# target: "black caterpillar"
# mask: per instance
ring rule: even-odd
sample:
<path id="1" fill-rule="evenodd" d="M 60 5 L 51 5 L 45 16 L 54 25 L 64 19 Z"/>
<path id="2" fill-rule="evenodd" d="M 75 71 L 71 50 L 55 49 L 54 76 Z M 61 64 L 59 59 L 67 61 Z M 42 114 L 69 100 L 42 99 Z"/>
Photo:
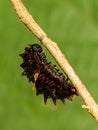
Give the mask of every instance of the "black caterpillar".
<path id="1" fill-rule="evenodd" d="M 68 77 L 66 80 L 65 77 L 62 73 L 60 73 L 58 69 L 55 68 L 55 64 L 54 66 L 51 62 L 48 62 L 45 55 L 42 50 L 41 46 L 38 44 L 32 44 L 34 45 L 29 45 L 29 46 L 25 48 L 25 52 L 19 55 L 23 58 L 23 64 L 22 62 L 21 66 L 24 70 L 22 74 L 22 75 L 26 75 L 28 79 L 34 83 L 35 83 L 36 91 L 36 93 L 37 95 L 42 94 L 44 95 L 44 103 L 46 104 L 48 98 L 52 98 L 53 101 L 56 106 L 56 100 L 60 99 L 64 104 L 65 102 L 64 98 L 65 99 L 66 98 L 70 100 L 74 99 L 73 98 L 73 95 L 78 95 L 76 90 L 74 86 L 68 81 Z"/>

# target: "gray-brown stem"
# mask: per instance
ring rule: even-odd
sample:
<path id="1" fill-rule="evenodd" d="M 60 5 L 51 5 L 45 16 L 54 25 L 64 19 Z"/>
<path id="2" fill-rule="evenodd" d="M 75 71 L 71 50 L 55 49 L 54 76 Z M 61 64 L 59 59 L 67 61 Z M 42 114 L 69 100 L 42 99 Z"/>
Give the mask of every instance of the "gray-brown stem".
<path id="1" fill-rule="evenodd" d="M 35 21 L 28 11 L 27 10 L 23 4 L 21 0 L 10 0 L 18 15 L 20 19 L 29 29 L 43 44 L 49 51 L 51 54 L 55 59 L 62 69 L 64 71 L 71 81 L 76 88 L 79 94 L 85 103 L 85 105 L 83 105 L 83 108 L 86 108 L 91 114 L 95 119 L 98 123 L 98 107 L 94 100 L 87 90 L 86 88 L 77 75 L 71 66 L 68 62 L 66 58 L 61 52 L 56 43 L 51 40 L 39 26 Z"/>

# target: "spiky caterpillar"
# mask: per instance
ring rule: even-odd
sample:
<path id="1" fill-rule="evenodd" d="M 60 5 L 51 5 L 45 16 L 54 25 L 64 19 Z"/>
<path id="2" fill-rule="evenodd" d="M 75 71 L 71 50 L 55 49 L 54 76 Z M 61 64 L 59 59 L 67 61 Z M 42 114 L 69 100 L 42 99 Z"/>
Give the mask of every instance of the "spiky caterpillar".
<path id="1" fill-rule="evenodd" d="M 56 100 L 60 99 L 64 104 L 65 102 L 64 98 L 65 99 L 66 98 L 72 101 L 73 95 L 77 95 L 77 92 L 75 88 L 68 80 L 68 79 L 69 78 L 65 79 L 65 76 L 61 73 L 55 67 L 52 63 L 47 61 L 45 54 L 44 54 L 42 49 L 40 45 L 38 44 L 32 44 L 34 45 L 29 45 L 29 46 L 25 48 L 25 52 L 19 55 L 23 58 L 23 64 L 22 62 L 21 66 L 24 70 L 22 74 L 22 75 L 26 75 L 28 79 L 34 83 L 35 83 L 36 91 L 36 93 L 37 95 L 42 94 L 44 95 L 44 103 L 46 104 L 48 98 L 52 98 L 53 101 L 56 106 Z"/>

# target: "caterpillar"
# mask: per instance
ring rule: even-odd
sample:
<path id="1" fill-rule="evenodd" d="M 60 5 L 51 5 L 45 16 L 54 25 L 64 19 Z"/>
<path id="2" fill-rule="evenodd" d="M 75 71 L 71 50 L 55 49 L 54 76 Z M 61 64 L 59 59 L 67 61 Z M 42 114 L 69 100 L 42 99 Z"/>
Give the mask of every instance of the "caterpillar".
<path id="1" fill-rule="evenodd" d="M 44 53 L 43 52 L 42 47 L 38 44 L 34 44 L 30 45 L 27 45 L 29 46 L 25 48 L 25 52 L 21 54 L 18 54 L 23 58 L 23 62 L 20 66 L 25 70 L 22 73 L 22 75 L 26 75 L 29 80 L 30 83 L 32 81 L 35 85 L 36 91 L 36 95 L 43 94 L 44 98 L 44 102 L 46 105 L 48 97 L 49 99 L 50 97 L 55 105 L 56 105 L 56 100 L 61 100 L 65 105 L 65 101 L 64 99 L 72 100 L 74 95 L 78 95 L 76 89 L 69 80 L 67 77 L 65 80 L 65 76 L 61 73 L 59 71 L 56 67 L 56 65 L 53 65 L 52 62 L 48 62 L 48 61 Z"/>

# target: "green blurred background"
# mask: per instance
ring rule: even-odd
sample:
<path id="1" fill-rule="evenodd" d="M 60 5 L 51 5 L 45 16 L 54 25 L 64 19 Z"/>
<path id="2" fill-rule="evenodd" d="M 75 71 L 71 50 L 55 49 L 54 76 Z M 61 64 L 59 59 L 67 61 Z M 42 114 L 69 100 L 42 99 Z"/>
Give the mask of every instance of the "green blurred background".
<path id="1" fill-rule="evenodd" d="M 19 66 L 22 61 L 18 54 L 24 51 L 24 47 L 31 43 L 39 42 L 37 38 L 21 23 L 17 15 L 10 2 L 1 0 L 0 3 L 0 130 L 98 130 L 97 124 L 91 115 L 85 110 L 80 107 L 84 104 L 80 97 L 75 97 L 72 103 L 66 100 L 66 105 L 63 105 L 59 100 L 56 107 L 55 107 L 50 99 L 47 104 L 48 105 L 44 105 L 42 96 L 36 96 L 34 91 L 31 89 L 33 84 L 28 82 L 27 78 L 21 76 L 22 68 Z M 63 53 L 64 53 L 72 66 L 83 82 L 86 86 L 88 90 L 94 98 L 97 103 L 98 101 L 98 0 L 36 0 L 23 0 L 24 3 L 37 22 L 41 26 L 51 39 L 58 43 L 58 45 Z M 55 62 L 46 49 L 44 48 L 46 54 L 49 60 L 55 63 Z"/>

